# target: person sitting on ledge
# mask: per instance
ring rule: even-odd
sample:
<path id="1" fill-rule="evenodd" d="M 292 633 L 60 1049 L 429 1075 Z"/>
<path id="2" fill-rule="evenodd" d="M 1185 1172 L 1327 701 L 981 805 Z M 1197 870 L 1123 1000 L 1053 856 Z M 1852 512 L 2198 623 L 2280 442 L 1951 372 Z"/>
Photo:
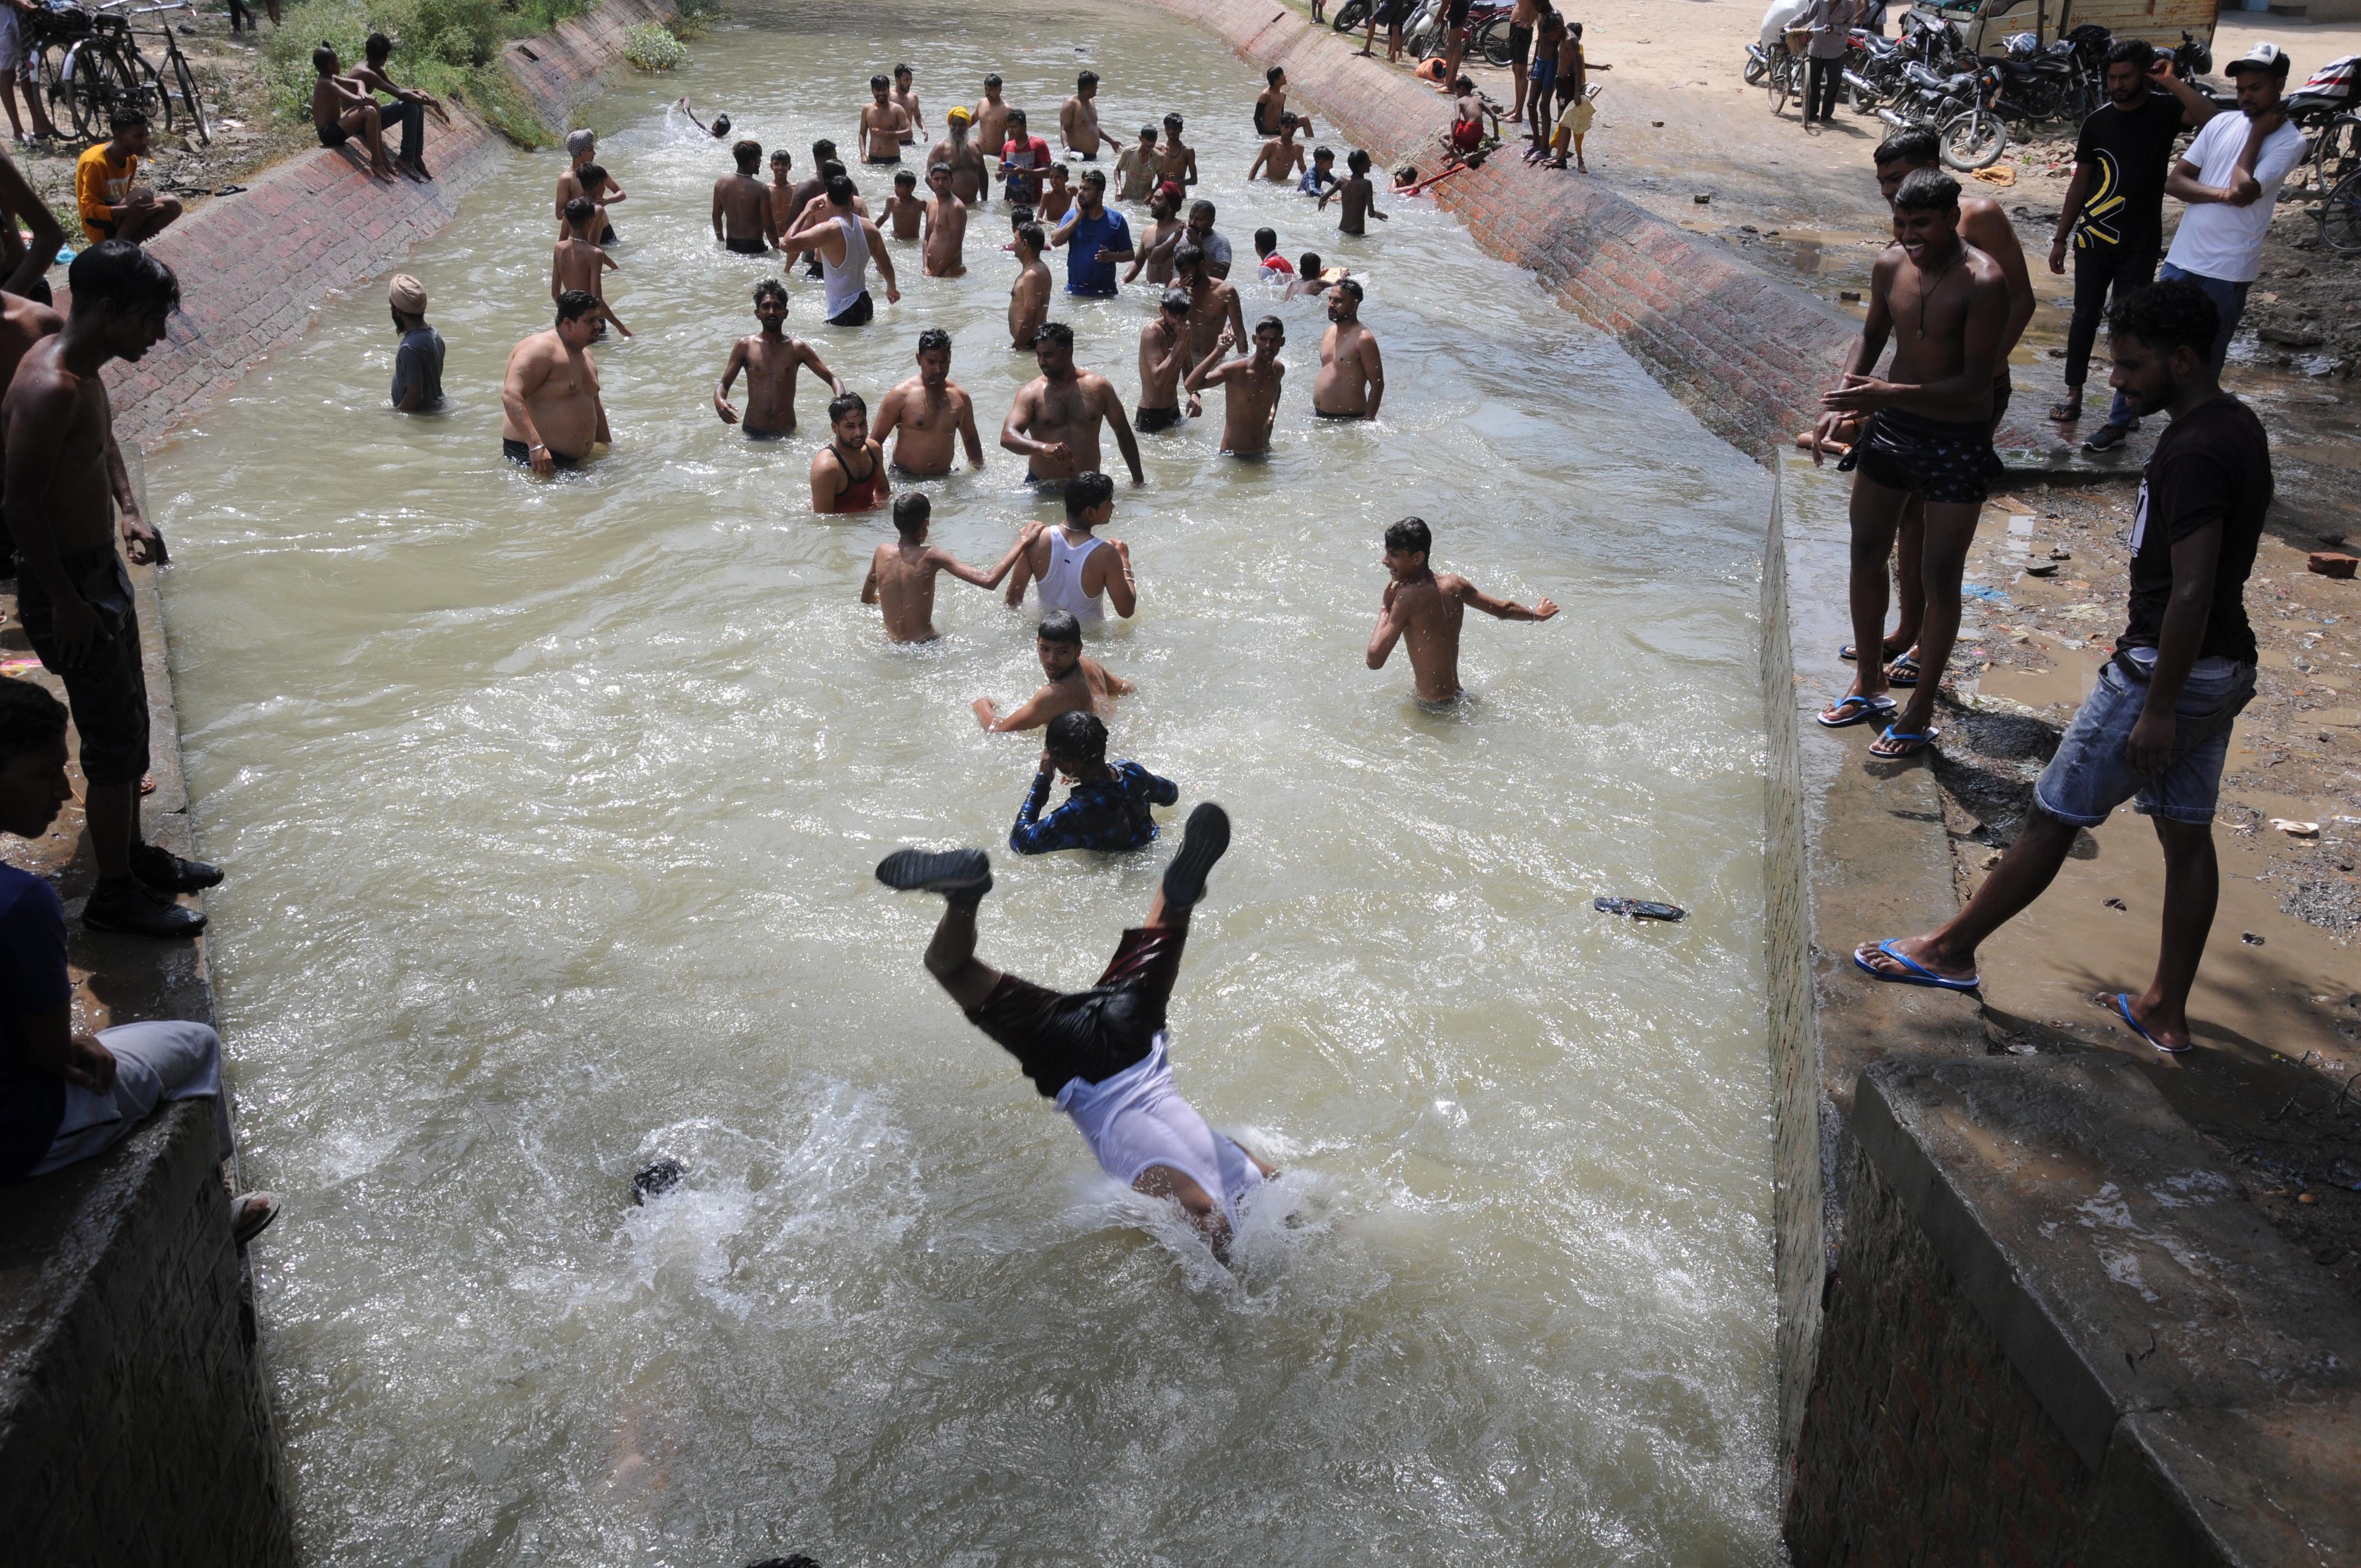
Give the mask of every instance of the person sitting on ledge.
<path id="1" fill-rule="evenodd" d="M 1038 773 L 1018 812 L 1007 843 L 1014 852 L 1029 856 L 1070 850 L 1129 850 L 1142 848 L 1155 839 L 1159 829 L 1148 808 L 1152 806 L 1170 806 L 1178 801 L 1178 785 L 1127 759 L 1110 765 L 1105 756 L 1107 731 L 1104 723 L 1090 713 L 1075 710 L 1060 714 L 1048 725 Z M 1045 817 L 1041 814 L 1049 797 L 1054 772 L 1071 781 L 1068 800 Z"/>
<path id="2" fill-rule="evenodd" d="M 17 866 L 0 864 L 0 1184 L 44 1175 L 99 1154 L 126 1137 L 161 1101 L 214 1097 L 218 1158 L 229 1158 L 233 1146 L 226 1103 L 221 1092 L 220 1038 L 212 1027 L 194 1021 L 152 1021 L 116 1025 L 94 1036 L 74 1032 L 63 906 L 47 880 Z M 67 708 L 44 688 L 28 682 L 0 677 L 0 831 L 28 839 L 41 839 L 73 792 L 66 772 Z M 232 1201 L 231 1223 L 235 1243 L 241 1247 L 276 1217 L 280 1201 L 269 1193 L 251 1193 Z"/>
<path id="3" fill-rule="evenodd" d="M 445 127 L 450 123 L 447 111 L 436 96 L 422 89 L 405 88 L 394 82 L 386 69 L 394 44 L 383 32 L 371 32 L 365 41 L 365 63 L 354 71 L 351 78 L 370 92 L 388 93 L 392 101 L 379 103 L 380 124 L 399 124 L 401 128 L 401 150 L 395 156 L 396 166 L 422 180 L 434 179 L 423 159 L 425 114 L 431 111 Z"/>
<path id="4" fill-rule="evenodd" d="M 368 150 L 368 170 L 376 177 L 391 180 L 397 172 L 383 147 L 381 113 L 376 99 L 354 78 L 342 75 L 335 49 L 324 42 L 312 52 L 316 79 L 312 98 L 312 112 L 317 137 L 324 148 L 337 148 L 357 136 L 362 138 Z"/>
<path id="5" fill-rule="evenodd" d="M 76 164 L 75 192 L 83 229 L 91 246 L 113 237 L 143 244 L 181 217 L 183 206 L 176 196 L 159 195 L 136 182 L 139 164 L 149 149 L 149 124 L 146 114 L 134 107 L 117 108 L 110 117 L 112 139 L 82 151 Z"/>

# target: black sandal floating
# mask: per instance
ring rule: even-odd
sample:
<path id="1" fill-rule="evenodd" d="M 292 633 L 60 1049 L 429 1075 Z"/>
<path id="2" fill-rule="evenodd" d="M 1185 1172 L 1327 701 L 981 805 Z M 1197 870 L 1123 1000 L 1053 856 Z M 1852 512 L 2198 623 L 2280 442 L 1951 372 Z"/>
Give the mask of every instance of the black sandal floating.
<path id="1" fill-rule="evenodd" d="M 906 849 L 891 854 L 879 863 L 874 873 L 884 884 L 900 891 L 925 891 L 939 893 L 959 901 L 976 901 L 991 890 L 993 880 L 987 855 L 981 850 L 970 848 L 945 851 L 927 851 Z"/>
<path id="2" fill-rule="evenodd" d="M 1660 902 L 1617 896 L 1604 896 L 1594 899 L 1594 908 L 1600 912 L 1641 919 L 1676 922 L 1685 918 L 1686 911 L 1676 905 Z"/>
<path id="3" fill-rule="evenodd" d="M 1230 825 L 1225 810 L 1216 803 L 1205 802 L 1195 807 L 1187 820 L 1182 845 L 1164 873 L 1162 890 L 1168 905 L 1192 906 L 1203 894 L 1207 874 L 1229 847 Z"/>

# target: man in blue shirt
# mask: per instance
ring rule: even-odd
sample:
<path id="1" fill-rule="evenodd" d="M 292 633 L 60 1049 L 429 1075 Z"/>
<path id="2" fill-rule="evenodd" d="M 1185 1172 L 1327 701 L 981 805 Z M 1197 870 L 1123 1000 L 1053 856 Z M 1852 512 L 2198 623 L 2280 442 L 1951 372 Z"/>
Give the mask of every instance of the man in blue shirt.
<path id="1" fill-rule="evenodd" d="M 1110 766 L 1105 760 L 1107 732 L 1104 724 L 1089 712 L 1076 710 L 1061 714 L 1049 724 L 1039 769 L 1012 829 L 1008 844 L 1017 854 L 1038 854 L 1080 848 L 1113 851 L 1140 849 L 1157 838 L 1158 827 L 1149 811 L 1151 806 L 1172 806 L 1178 800 L 1177 785 L 1126 760 Z M 1073 781 L 1067 801 L 1045 818 L 1040 814 L 1048 799 L 1054 770 Z"/>
<path id="2" fill-rule="evenodd" d="M 1104 205 L 1106 180 L 1103 171 L 1093 168 L 1082 173 L 1075 211 L 1055 230 L 1050 243 L 1068 247 L 1068 293 L 1081 296 L 1111 297 L 1118 292 L 1116 261 L 1131 259 L 1132 242 L 1125 216 Z"/>

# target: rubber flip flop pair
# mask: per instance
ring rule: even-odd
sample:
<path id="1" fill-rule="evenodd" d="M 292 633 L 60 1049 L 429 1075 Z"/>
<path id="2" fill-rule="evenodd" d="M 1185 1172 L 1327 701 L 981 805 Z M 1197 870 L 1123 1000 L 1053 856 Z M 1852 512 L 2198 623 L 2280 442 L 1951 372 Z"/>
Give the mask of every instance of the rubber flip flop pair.
<path id="1" fill-rule="evenodd" d="M 2109 1008 L 2140 1037 L 2160 1051 L 2169 1054 L 2181 1054 L 2191 1049 L 2193 1043 L 2176 1047 L 2168 1045 L 2154 1036 L 2146 1027 L 2141 1025 L 2131 1011 L 2129 993 L 2114 993 L 2108 1000 Z"/>
<path id="2" fill-rule="evenodd" d="M 1903 972 L 1890 972 L 1878 968 L 1864 959 L 1861 949 L 1856 949 L 1852 958 L 1857 967 L 1878 981 L 1956 992 L 1971 992 L 1980 986 L 1980 976 L 1959 979 L 1943 976 L 1914 960 L 1898 949 L 1899 938 L 1878 942 L 1873 949 L 1903 967 Z"/>
<path id="3" fill-rule="evenodd" d="M 1821 727 L 1835 729 L 1887 718 L 1897 711 L 1897 706 L 1891 697 L 1850 695 L 1840 699 L 1829 709 L 1816 715 L 1816 720 Z"/>
<path id="4" fill-rule="evenodd" d="M 1880 760 L 1906 760 L 1933 746 L 1942 733 L 1940 729 L 1931 728 L 1922 732 L 1902 732 L 1890 724 L 1877 740 L 1872 743 L 1870 754 Z M 1904 747 L 1900 750 L 1879 750 L 1880 747 Z"/>
<path id="5" fill-rule="evenodd" d="M 1920 680 L 1921 667 L 1910 650 L 1906 648 L 1883 654 L 1888 661 L 1886 678 L 1890 685 L 1906 688 L 1915 687 Z M 1857 646 L 1849 642 L 1840 647 L 1839 657 L 1842 662 L 1857 662 Z"/>

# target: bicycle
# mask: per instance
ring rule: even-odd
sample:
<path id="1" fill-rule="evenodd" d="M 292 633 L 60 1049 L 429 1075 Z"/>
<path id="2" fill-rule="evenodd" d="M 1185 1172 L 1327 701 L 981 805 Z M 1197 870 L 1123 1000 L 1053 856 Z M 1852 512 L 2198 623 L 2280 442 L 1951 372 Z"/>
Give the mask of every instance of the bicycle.
<path id="1" fill-rule="evenodd" d="M 2356 169 L 2344 176 L 2324 199 L 2318 219 L 2321 240 L 2332 251 L 2345 255 L 2361 254 L 2361 169 Z"/>
<path id="2" fill-rule="evenodd" d="M 130 17 L 193 10 L 192 0 L 177 0 L 173 3 L 126 10 L 122 5 L 49 13 L 38 48 L 53 109 L 61 103 L 80 137 L 97 141 L 111 135 L 113 116 L 123 109 L 137 109 L 170 132 L 176 128 L 174 93 L 177 88 L 185 120 L 201 144 L 209 145 L 209 131 L 193 76 L 167 20 L 159 25 L 172 85 L 167 87 L 165 74 L 141 51 Z M 49 47 L 63 47 L 63 60 L 49 76 L 46 55 Z"/>
<path id="3" fill-rule="evenodd" d="M 1805 55 L 1789 49 L 1774 54 L 1763 77 L 1763 82 L 1774 115 L 1781 113 L 1790 99 L 1801 101 L 1806 94 L 1806 67 Z"/>
<path id="4" fill-rule="evenodd" d="M 171 0 L 168 3 L 133 9 L 128 16 L 159 16 L 159 31 L 163 41 L 165 68 L 154 71 L 160 83 L 178 93 L 200 144 L 210 146 L 209 128 L 193 73 L 177 41 L 177 37 L 167 14 L 178 11 L 195 13 L 194 0 Z M 170 97 L 168 92 L 165 105 L 168 129 L 170 126 Z M 137 53 L 136 34 L 133 48 Z"/>

